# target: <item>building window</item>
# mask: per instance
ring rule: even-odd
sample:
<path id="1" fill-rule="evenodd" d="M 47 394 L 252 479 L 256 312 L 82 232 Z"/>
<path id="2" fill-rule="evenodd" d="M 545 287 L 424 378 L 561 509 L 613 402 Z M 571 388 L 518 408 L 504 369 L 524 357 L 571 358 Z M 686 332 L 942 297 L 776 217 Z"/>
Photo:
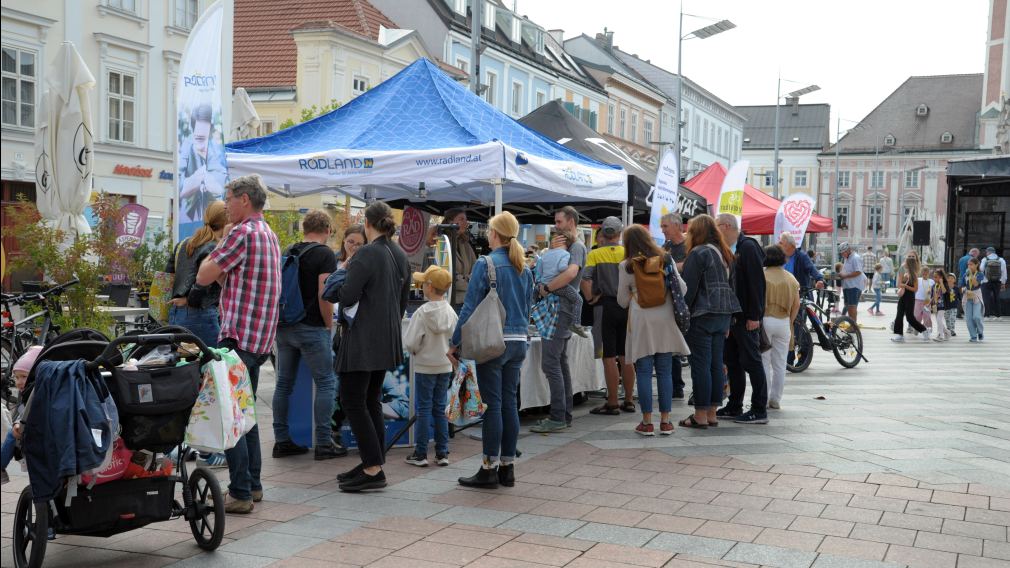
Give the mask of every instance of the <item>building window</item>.
<path id="1" fill-rule="evenodd" d="M 256 132 L 257 136 L 264 136 L 273 133 L 275 130 L 274 122 L 271 120 L 261 120 L 260 124 L 257 128 Z"/>
<path id="2" fill-rule="evenodd" d="M 883 227 L 883 206 L 876 205 L 869 207 L 868 223 L 867 230 L 875 232 L 881 230 Z"/>
<path id="3" fill-rule="evenodd" d="M 136 0 L 108 0 L 109 7 L 128 12 L 133 13 L 137 12 Z"/>
<path id="4" fill-rule="evenodd" d="M 769 188 L 774 187 L 774 172 L 771 171 L 763 173 L 762 178 L 763 187 Z"/>
<path id="5" fill-rule="evenodd" d="M 953 142 L 953 135 L 949 131 L 945 131 L 941 136 L 940 142 L 944 144 L 949 144 Z"/>
<path id="6" fill-rule="evenodd" d="M 487 89 L 485 90 L 484 97 L 487 102 L 493 106 L 496 106 L 497 80 L 497 76 L 494 72 L 488 71 L 486 74 L 486 83 Z"/>
<path id="7" fill-rule="evenodd" d="M 906 171 L 904 177 L 904 188 L 917 188 L 919 184 L 919 171 Z"/>
<path id="8" fill-rule="evenodd" d="M 518 116 L 523 114 L 523 85 L 518 82 L 513 82 L 512 89 L 512 99 L 511 106 L 512 114 Z"/>
<path id="9" fill-rule="evenodd" d="M 608 104 L 607 130 L 607 133 L 613 135 L 614 133 L 614 124 L 615 106 L 612 104 Z"/>
<path id="10" fill-rule="evenodd" d="M 13 47 L 3 46 L 2 51 L 2 124 L 6 126 L 24 127 L 31 128 L 35 126 L 36 85 L 37 79 L 36 56 L 34 52 L 22 50 Z"/>
<path id="11" fill-rule="evenodd" d="M 192 29 L 196 22 L 198 17 L 199 5 L 199 0 L 175 0 L 175 13 L 174 22 L 175 26 L 186 29 Z"/>
<path id="12" fill-rule="evenodd" d="M 716 126 L 713 121 L 710 125 L 710 144 L 709 148 L 713 151 L 717 151 L 716 140 Z"/>
<path id="13" fill-rule="evenodd" d="M 721 152 L 723 145 L 722 137 L 723 133 L 722 129 L 718 127 L 717 132 L 716 153 Z"/>
<path id="14" fill-rule="evenodd" d="M 837 208 L 837 215 L 836 222 L 839 229 L 848 229 L 849 209 L 848 205 L 839 205 Z"/>
<path id="15" fill-rule="evenodd" d="M 644 128 L 645 144 L 650 145 L 654 142 L 653 137 L 653 122 L 650 120 L 644 120 Z"/>
<path id="16" fill-rule="evenodd" d="M 635 143 L 639 142 L 637 134 L 638 134 L 638 112 L 632 112 L 631 117 L 631 129 L 630 140 Z"/>
<path id="17" fill-rule="evenodd" d="M 536 107 L 538 108 L 544 105 L 546 101 L 546 94 L 542 91 L 537 90 L 536 95 Z"/>
<path id="18" fill-rule="evenodd" d="M 698 144 L 700 141 L 699 135 L 700 121 L 696 121 L 694 125 L 694 134 L 693 139 L 695 144 Z"/>
<path id="19" fill-rule="evenodd" d="M 469 73 L 469 63 L 467 59 L 461 57 L 457 57 L 456 62 L 456 66 L 465 73 Z"/>
<path id="20" fill-rule="evenodd" d="M 807 170 L 795 170 L 794 173 L 793 186 L 796 187 L 803 188 L 807 187 L 808 183 L 808 174 Z"/>
<path id="21" fill-rule="evenodd" d="M 703 119 L 703 125 L 702 132 L 703 130 L 702 148 L 708 149 L 709 145 L 709 124 L 707 119 Z"/>
<path id="22" fill-rule="evenodd" d="M 850 173 L 852 172 L 846 171 L 841 171 L 838 175 L 838 188 L 850 188 L 851 186 L 850 184 L 851 180 Z"/>
<path id="23" fill-rule="evenodd" d="M 135 116 L 136 76 L 118 71 L 109 71 L 108 76 L 107 101 L 108 105 L 108 140 L 132 144 L 135 140 Z"/>
<path id="24" fill-rule="evenodd" d="M 896 143 L 896 138 L 891 134 L 887 134 L 889 135 L 886 135 L 883 142 L 885 146 L 894 146 Z"/>
<path id="25" fill-rule="evenodd" d="M 359 76 L 354 76 L 352 84 L 352 97 L 355 97 L 364 93 L 369 89 L 369 79 L 365 77 Z"/>
<path id="26" fill-rule="evenodd" d="M 622 107 L 620 110 L 619 135 L 620 138 L 625 138 L 626 126 L 626 109 Z"/>
<path id="27" fill-rule="evenodd" d="M 915 207 L 913 206 L 907 205 L 903 207 L 902 222 L 903 226 L 910 221 L 914 221 L 915 219 L 914 211 Z"/>
<path id="28" fill-rule="evenodd" d="M 690 137 L 689 116 L 686 112 L 683 121 L 681 133 L 681 137 L 686 139 Z M 675 124 L 671 124 L 671 126 L 676 126 Z"/>
<path id="29" fill-rule="evenodd" d="M 873 171 L 871 178 L 871 188 L 875 189 L 879 189 L 884 187 L 884 171 Z"/>

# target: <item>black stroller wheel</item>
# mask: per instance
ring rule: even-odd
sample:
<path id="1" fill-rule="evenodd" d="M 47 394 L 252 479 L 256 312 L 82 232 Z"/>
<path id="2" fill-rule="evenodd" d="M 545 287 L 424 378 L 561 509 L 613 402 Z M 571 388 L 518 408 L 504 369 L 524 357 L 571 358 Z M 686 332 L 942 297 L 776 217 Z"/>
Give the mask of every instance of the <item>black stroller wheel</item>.
<path id="1" fill-rule="evenodd" d="M 37 504 L 33 502 L 31 487 L 25 487 L 22 491 L 16 507 L 13 525 L 13 542 L 14 562 L 15 568 L 38 568 L 42 566 L 46 550 L 48 534 L 49 517 L 46 503 Z"/>
<path id="2" fill-rule="evenodd" d="M 222 495 L 218 479 L 203 468 L 195 468 L 188 480 L 188 489 L 192 497 L 193 514 L 189 516 L 191 529 L 197 544 L 200 548 L 210 551 L 215 550 L 220 544 L 223 538 L 225 529 L 225 522 L 224 499 Z"/>

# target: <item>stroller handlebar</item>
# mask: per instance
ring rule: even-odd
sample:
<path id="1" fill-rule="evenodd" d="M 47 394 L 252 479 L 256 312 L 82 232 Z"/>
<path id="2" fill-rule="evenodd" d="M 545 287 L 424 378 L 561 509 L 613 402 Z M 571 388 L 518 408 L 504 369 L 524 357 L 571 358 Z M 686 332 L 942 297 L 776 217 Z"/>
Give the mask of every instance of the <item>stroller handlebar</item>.
<path id="1" fill-rule="evenodd" d="M 118 337 L 111 341 L 100 356 L 94 361 L 87 364 L 89 370 L 94 370 L 111 365 L 110 361 L 115 360 L 120 346 L 129 344 L 142 345 L 161 345 L 187 342 L 196 344 L 205 357 L 216 360 L 220 360 L 220 355 L 214 352 L 198 337 L 190 333 L 170 333 L 168 334 L 153 334 Z"/>

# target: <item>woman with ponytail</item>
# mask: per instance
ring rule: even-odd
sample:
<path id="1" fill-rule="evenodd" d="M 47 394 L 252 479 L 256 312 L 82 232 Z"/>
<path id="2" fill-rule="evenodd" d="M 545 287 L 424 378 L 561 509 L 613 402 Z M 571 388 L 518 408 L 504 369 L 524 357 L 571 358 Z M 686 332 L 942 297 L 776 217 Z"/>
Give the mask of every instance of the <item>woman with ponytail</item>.
<path id="1" fill-rule="evenodd" d="M 528 344 L 528 329 L 534 284 L 531 272 L 525 265 L 524 249 L 517 241 L 519 223 L 511 213 L 504 212 L 489 219 L 488 241 L 493 251 L 489 255 L 479 258 L 473 268 L 465 298 L 451 343 L 450 358 L 455 360 L 463 327 L 490 290 L 487 263 L 493 263 L 496 277 L 496 291 L 505 310 L 503 334 L 506 346 L 505 352 L 497 358 L 476 366 L 476 376 L 482 399 L 487 406 L 482 423 L 483 462 L 479 471 L 471 477 L 458 478 L 461 485 L 472 487 L 494 487 L 500 484 L 509 487 L 514 486 L 514 465 L 519 428 L 517 392 L 521 367 L 526 355 Z"/>
<path id="2" fill-rule="evenodd" d="M 382 469 L 385 459 L 385 431 L 382 407 L 382 388 L 386 373 L 400 365 L 404 359 L 400 325 L 406 309 L 410 282 L 409 262 L 403 250 L 390 240 L 397 230 L 390 206 L 380 201 L 366 207 L 364 229 L 368 243 L 356 252 L 346 266 L 346 280 L 337 293 L 340 307 L 358 306 L 352 324 L 343 332 L 340 349 L 336 355 L 335 368 L 340 377 L 339 396 L 345 414 L 357 442 L 362 463 L 351 470 L 338 476 L 340 489 L 346 493 L 386 487 L 386 479 Z"/>
<path id="3" fill-rule="evenodd" d="M 221 288 L 216 282 L 206 287 L 196 285 L 196 276 L 202 261 L 216 246 L 218 240 L 222 238 L 224 229 L 228 221 L 225 203 L 221 201 L 213 201 L 204 212 L 204 224 L 190 237 L 178 244 L 174 255 L 170 258 L 166 272 L 175 273 L 168 324 L 185 327 L 209 346 L 217 347 L 220 328 L 218 306 Z"/>

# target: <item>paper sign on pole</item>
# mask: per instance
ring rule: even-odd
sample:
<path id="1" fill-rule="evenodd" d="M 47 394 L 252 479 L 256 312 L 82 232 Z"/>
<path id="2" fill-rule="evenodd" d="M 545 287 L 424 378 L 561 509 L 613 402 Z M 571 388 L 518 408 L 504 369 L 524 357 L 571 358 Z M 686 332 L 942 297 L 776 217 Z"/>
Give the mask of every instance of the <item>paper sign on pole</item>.
<path id="1" fill-rule="evenodd" d="M 678 157 L 674 151 L 668 148 L 664 153 L 657 172 L 656 183 L 651 192 L 651 201 L 650 232 L 657 241 L 662 243 L 665 239 L 660 226 L 662 217 L 667 214 L 676 212 L 680 209 L 678 205 L 679 183 L 679 170 Z"/>
<path id="2" fill-rule="evenodd" d="M 223 199 L 228 173 L 223 136 L 222 93 L 227 92 L 230 100 L 230 85 L 223 85 L 221 60 L 222 32 L 225 17 L 223 2 L 219 1 L 211 5 L 200 18 L 190 33 L 180 64 L 177 102 L 178 168 L 177 180 L 179 195 L 178 203 L 179 241 L 191 235 L 203 224 L 203 214 L 208 205 L 215 200 Z"/>
<path id="3" fill-rule="evenodd" d="M 798 245 L 801 243 L 813 213 L 814 199 L 809 195 L 802 193 L 794 193 L 782 201 L 775 217 L 774 230 L 775 239 L 784 232 L 788 232 L 792 234 Z"/>
<path id="4" fill-rule="evenodd" d="M 733 165 L 728 172 L 723 181 L 716 210 L 716 214 L 731 214 L 736 217 L 738 227 L 742 227 L 741 221 L 743 213 L 744 197 L 744 190 L 749 164 L 749 160 L 741 160 Z"/>

